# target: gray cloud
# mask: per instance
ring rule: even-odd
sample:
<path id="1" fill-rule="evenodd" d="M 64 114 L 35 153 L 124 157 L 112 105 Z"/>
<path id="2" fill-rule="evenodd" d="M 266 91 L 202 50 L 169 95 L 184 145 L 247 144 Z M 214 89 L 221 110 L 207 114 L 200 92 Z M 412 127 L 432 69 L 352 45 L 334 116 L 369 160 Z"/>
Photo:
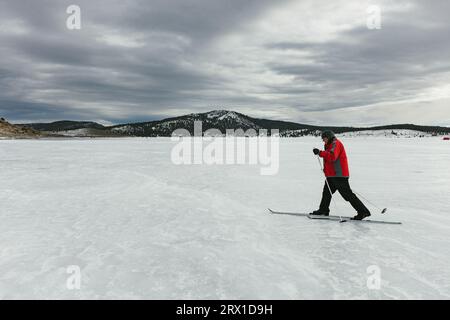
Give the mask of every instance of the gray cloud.
<path id="1" fill-rule="evenodd" d="M 450 24 L 444 12 L 448 12 L 449 4 L 445 1 L 398 1 L 407 5 L 405 10 L 385 10 L 382 30 L 369 30 L 356 21 L 349 27 L 323 39 L 306 39 L 296 36 L 296 30 L 281 33 L 282 26 L 271 22 L 271 17 L 281 10 L 289 14 L 291 6 L 304 2 L 308 19 L 314 19 L 313 13 L 322 14 L 323 10 L 308 0 L 264 1 L 159 0 L 145 1 L 76 1 L 82 10 L 82 31 L 70 31 L 65 28 L 66 9 L 73 1 L 18 1 L 0 1 L 0 113 L 13 121 L 38 121 L 64 119 L 99 120 L 115 122 L 140 121 L 185 113 L 209 111 L 214 106 L 233 109 L 256 116 L 265 116 L 289 120 L 326 121 L 327 111 L 350 110 L 385 104 L 395 108 L 399 102 L 403 108 L 423 108 L 424 100 L 431 105 L 437 100 L 441 111 L 446 85 L 450 79 L 449 40 Z M 384 112 L 373 111 L 371 116 L 346 112 L 347 118 L 333 117 L 335 124 L 353 124 L 385 122 Z M 445 115 L 438 113 L 428 121 L 441 124 Z M 275 36 L 267 36 L 267 23 Z M 302 28 L 303 15 L 299 20 L 298 29 Z M 327 7 L 325 1 L 319 5 Z M 390 109 L 383 108 L 388 115 Z"/>
<path id="2" fill-rule="evenodd" d="M 310 83 L 321 85 L 330 91 L 327 96 L 334 99 L 330 101 L 322 98 L 323 103 L 305 106 L 304 111 L 322 110 L 351 107 L 382 102 L 393 102 L 413 97 L 423 89 L 436 85 L 433 77 L 437 74 L 450 74 L 450 63 L 448 59 L 450 51 L 450 25 L 426 26 L 420 21 L 408 17 L 399 14 L 387 20 L 385 28 L 375 31 L 371 31 L 366 28 L 355 28 L 341 34 L 339 39 L 322 43 L 291 43 L 287 42 L 271 43 L 266 46 L 270 50 L 292 50 L 314 52 L 315 63 L 302 65 L 294 63 L 273 62 L 270 67 L 277 73 L 295 76 L 297 80 L 305 80 Z"/>

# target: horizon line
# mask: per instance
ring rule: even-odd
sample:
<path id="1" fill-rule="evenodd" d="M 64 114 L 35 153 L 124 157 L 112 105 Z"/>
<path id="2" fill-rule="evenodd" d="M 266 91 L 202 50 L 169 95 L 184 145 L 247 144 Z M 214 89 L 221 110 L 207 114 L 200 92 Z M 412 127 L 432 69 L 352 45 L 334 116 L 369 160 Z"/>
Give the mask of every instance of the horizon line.
<path id="1" fill-rule="evenodd" d="M 361 126 L 349 125 L 340 125 L 330 124 L 326 125 L 318 124 L 311 124 L 298 122 L 291 120 L 283 120 L 264 118 L 259 118 L 247 115 L 237 111 L 222 109 L 216 109 L 211 111 L 203 112 L 196 112 L 188 113 L 176 116 L 171 116 L 153 120 L 134 121 L 128 122 L 118 122 L 114 124 L 109 124 L 107 125 L 99 123 L 103 120 L 81 120 L 65 119 L 50 121 L 35 122 L 31 121 L 30 122 L 10 121 L 6 118 L 0 117 L 13 124 L 18 125 L 43 124 L 51 124 L 61 122 L 76 122 L 83 123 L 81 122 L 94 123 L 100 125 L 106 128 L 117 126 L 126 125 L 163 121 L 169 119 L 192 115 L 195 114 L 205 114 L 210 113 L 216 111 L 224 111 L 237 113 L 251 118 L 260 120 L 277 121 L 296 124 L 322 128 L 326 127 L 335 128 L 344 128 L 367 129 L 381 127 L 392 126 L 409 125 L 421 127 L 438 127 L 450 129 L 450 125 L 417 124 L 404 122 L 404 123 L 379 124 L 373 125 L 365 125 Z M 104 121 L 107 122 L 112 122 L 108 121 Z"/>

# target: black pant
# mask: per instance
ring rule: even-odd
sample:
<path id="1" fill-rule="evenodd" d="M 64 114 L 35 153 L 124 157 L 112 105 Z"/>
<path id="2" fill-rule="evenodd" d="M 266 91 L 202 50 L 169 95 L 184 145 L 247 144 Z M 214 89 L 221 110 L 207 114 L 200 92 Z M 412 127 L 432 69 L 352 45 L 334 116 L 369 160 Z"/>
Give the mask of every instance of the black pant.
<path id="1" fill-rule="evenodd" d="M 368 213 L 370 212 L 367 208 L 353 192 L 350 187 L 349 182 L 349 178 L 341 177 L 331 177 L 327 179 L 331 191 L 333 195 L 337 190 L 346 201 L 348 201 L 357 212 L 358 213 Z M 329 213 L 329 207 L 331 202 L 332 196 L 326 182 L 323 189 L 322 199 L 320 205 L 320 212 Z"/>

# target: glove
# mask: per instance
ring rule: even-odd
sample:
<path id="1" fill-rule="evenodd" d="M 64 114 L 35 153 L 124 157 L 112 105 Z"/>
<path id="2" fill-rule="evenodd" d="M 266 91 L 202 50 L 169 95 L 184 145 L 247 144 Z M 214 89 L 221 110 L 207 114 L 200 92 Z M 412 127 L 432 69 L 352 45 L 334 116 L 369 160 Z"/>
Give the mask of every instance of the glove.
<path id="1" fill-rule="evenodd" d="M 315 155 L 319 155 L 320 151 L 319 149 L 315 148 L 314 147 L 313 152 Z"/>

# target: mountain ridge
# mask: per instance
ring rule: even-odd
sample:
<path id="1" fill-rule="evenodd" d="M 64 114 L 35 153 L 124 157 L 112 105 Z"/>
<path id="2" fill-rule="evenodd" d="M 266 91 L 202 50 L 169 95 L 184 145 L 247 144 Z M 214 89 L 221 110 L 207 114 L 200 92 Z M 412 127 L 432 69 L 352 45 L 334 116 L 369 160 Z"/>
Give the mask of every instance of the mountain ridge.
<path id="1" fill-rule="evenodd" d="M 29 127 L 12 124 L 7 121 L 3 118 L 0 118 L 0 137 L 13 138 L 37 138 L 42 136 L 41 132 L 38 131 Z"/>
<path id="2" fill-rule="evenodd" d="M 323 126 L 304 124 L 287 121 L 266 119 L 251 117 L 235 111 L 220 109 L 202 113 L 194 113 L 158 120 L 130 123 L 119 124 L 110 126 L 106 126 L 90 121 L 74 121 L 66 120 L 47 123 L 36 123 L 22 124 L 21 126 L 33 129 L 48 134 L 60 134 L 72 136 L 77 136 L 78 132 L 82 132 L 81 136 L 125 136 L 158 137 L 171 136 L 176 129 L 187 129 L 192 136 L 194 133 L 194 125 L 195 121 L 201 121 L 202 125 L 202 133 L 209 129 L 219 129 L 223 135 L 228 128 L 234 130 L 241 129 L 245 131 L 252 129 L 257 131 L 263 129 L 269 130 L 274 129 L 279 129 L 281 136 L 287 136 L 292 137 L 308 135 L 318 135 L 320 131 L 328 129 L 335 131 L 336 134 L 351 132 L 377 130 L 412 130 L 435 135 L 444 135 L 450 133 L 450 128 L 438 126 L 423 126 L 411 124 L 396 124 L 368 127 L 334 126 Z"/>

